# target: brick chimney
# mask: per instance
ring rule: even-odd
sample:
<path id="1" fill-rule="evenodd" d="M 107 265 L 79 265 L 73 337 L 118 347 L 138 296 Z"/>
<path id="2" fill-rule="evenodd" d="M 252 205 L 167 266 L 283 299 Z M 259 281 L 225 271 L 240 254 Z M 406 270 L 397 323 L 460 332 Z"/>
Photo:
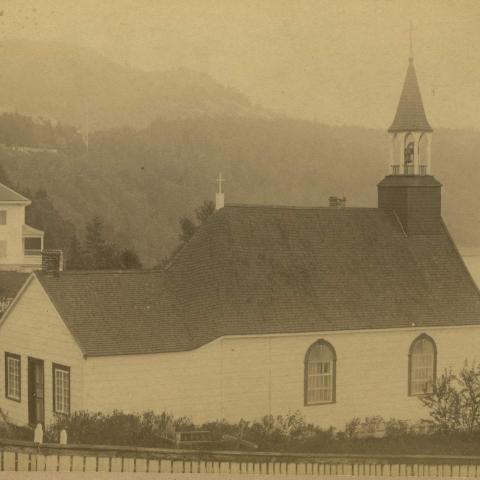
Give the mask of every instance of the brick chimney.
<path id="1" fill-rule="evenodd" d="M 42 271 L 45 273 L 57 273 L 63 270 L 63 252 L 60 250 L 43 250 L 42 253 Z"/>
<path id="2" fill-rule="evenodd" d="M 329 207 L 336 208 L 345 208 L 346 204 L 346 197 L 340 197 L 342 198 L 335 196 L 330 196 L 329 199 Z"/>

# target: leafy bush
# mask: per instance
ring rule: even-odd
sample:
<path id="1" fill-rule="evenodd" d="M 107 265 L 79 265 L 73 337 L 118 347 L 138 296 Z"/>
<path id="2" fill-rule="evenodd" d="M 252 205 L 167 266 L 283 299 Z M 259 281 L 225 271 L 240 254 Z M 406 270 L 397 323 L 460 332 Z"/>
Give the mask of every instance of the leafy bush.
<path id="1" fill-rule="evenodd" d="M 29 427 L 25 426 L 20 426 L 14 425 L 9 422 L 7 417 L 5 413 L 0 409 L 0 438 L 18 440 L 24 440 L 28 441 L 33 439 L 33 429 Z"/>
<path id="2" fill-rule="evenodd" d="M 298 411 L 276 416 L 268 415 L 254 422 L 241 421 L 234 423 L 223 420 L 194 425 L 187 417 L 175 418 L 167 413 L 157 414 L 150 412 L 131 414 L 116 411 L 110 414 L 87 412 L 77 412 L 68 417 L 58 416 L 45 433 L 45 441 L 57 443 L 61 429 L 67 430 L 69 444 L 119 445 L 153 447 L 174 447 L 173 443 L 164 439 L 168 432 L 179 431 L 208 431 L 211 435 L 211 443 L 197 445 L 202 449 L 227 450 L 248 448 L 242 440 L 256 444 L 259 451 L 352 454 L 434 454 L 480 455 L 480 431 L 446 431 L 432 426 L 432 422 L 418 422 L 414 423 L 396 419 L 384 419 L 378 416 L 351 419 L 342 431 L 337 432 L 332 428 L 325 429 L 307 422 Z M 33 430 L 26 428 L 0 426 L 0 438 L 33 439 Z M 223 440 L 224 435 L 236 438 L 227 442 Z"/>
<path id="3" fill-rule="evenodd" d="M 430 417 L 429 424 L 436 430 L 443 433 L 462 432 L 472 433 L 480 430 L 480 367 L 475 364 L 469 365 L 465 362 L 465 366 L 456 374 L 449 370 L 444 372 L 437 382 L 436 387 L 433 393 L 419 398 L 422 402 L 429 410 Z"/>
<path id="4" fill-rule="evenodd" d="M 68 416 L 57 416 L 53 424 L 48 427 L 45 433 L 45 441 L 58 442 L 59 435 L 62 428 L 68 432 L 68 443 L 80 444 L 130 445 L 139 446 L 167 447 L 172 445 L 165 438 L 169 424 L 178 429 L 194 428 L 189 420 L 184 418 L 175 419 L 165 412 L 159 415 L 149 411 L 142 414 L 128 414 L 118 411 L 108 414 L 80 411 Z"/>

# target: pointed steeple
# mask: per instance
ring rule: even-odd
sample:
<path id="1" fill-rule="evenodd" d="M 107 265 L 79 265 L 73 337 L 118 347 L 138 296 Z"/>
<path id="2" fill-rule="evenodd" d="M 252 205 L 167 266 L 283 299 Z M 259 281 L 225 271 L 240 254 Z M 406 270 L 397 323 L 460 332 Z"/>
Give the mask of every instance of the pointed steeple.
<path id="1" fill-rule="evenodd" d="M 426 117 L 419 86 L 415 70 L 412 55 L 409 59 L 409 64 L 399 103 L 393 123 L 388 130 L 390 133 L 403 132 L 431 132 L 433 131 Z"/>

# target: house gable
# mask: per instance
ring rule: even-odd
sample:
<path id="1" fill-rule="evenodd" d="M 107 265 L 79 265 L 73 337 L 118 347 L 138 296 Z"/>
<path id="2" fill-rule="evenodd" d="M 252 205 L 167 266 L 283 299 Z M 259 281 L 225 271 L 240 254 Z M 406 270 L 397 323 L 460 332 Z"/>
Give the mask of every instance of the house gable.
<path id="1" fill-rule="evenodd" d="M 0 326 L 0 376 L 4 377 L 5 367 L 5 353 L 17 355 L 21 358 L 21 401 L 17 402 L 6 398 L 3 391 L 0 396 L 0 407 L 12 422 L 20 424 L 28 423 L 28 358 L 41 359 L 44 363 L 45 418 L 48 424 L 53 415 L 52 380 L 52 367 L 54 363 L 70 367 L 71 373 L 71 399 L 72 411 L 80 409 L 83 404 L 83 355 L 81 350 L 36 277 L 32 275 L 17 296 L 5 315 Z"/>

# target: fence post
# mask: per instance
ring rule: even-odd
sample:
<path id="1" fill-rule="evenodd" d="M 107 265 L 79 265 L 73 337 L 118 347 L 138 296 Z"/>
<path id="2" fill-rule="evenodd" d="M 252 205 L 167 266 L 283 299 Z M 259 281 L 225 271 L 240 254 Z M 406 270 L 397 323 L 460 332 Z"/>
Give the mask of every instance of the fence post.
<path id="1" fill-rule="evenodd" d="M 34 443 L 42 444 L 43 442 L 43 428 L 41 424 L 39 423 L 38 423 L 34 431 Z"/>
<path id="2" fill-rule="evenodd" d="M 62 445 L 66 445 L 67 443 L 67 433 L 65 429 L 62 429 L 60 432 L 60 436 L 59 443 Z"/>

